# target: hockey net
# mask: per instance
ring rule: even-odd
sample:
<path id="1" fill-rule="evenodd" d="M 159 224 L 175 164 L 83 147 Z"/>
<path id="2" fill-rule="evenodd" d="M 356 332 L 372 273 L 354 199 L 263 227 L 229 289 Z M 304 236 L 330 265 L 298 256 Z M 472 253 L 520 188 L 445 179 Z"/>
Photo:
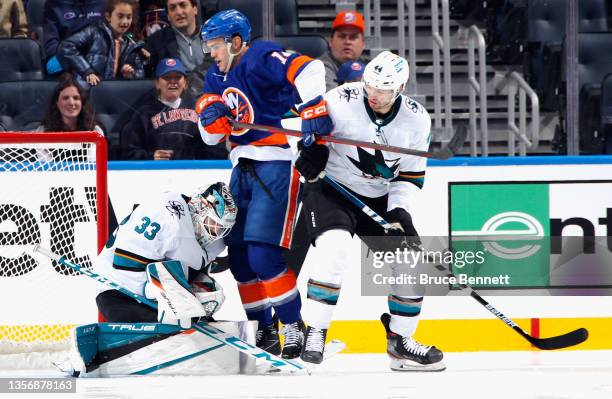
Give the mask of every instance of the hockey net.
<path id="1" fill-rule="evenodd" d="M 33 246 L 39 244 L 85 267 L 91 267 L 93 260 L 107 238 L 107 145 L 104 137 L 95 132 L 49 133 L 10 133 L 0 133 L 0 238 L 0 367 L 35 368 L 47 367 L 68 349 L 70 329 L 76 324 L 97 321 L 94 298 L 96 288 L 92 281 L 70 269 L 32 252 Z"/>

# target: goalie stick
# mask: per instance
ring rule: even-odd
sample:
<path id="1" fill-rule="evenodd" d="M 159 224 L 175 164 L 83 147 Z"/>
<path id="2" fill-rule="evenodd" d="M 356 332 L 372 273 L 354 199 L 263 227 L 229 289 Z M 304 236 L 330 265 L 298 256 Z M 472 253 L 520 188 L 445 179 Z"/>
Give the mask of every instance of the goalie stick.
<path id="1" fill-rule="evenodd" d="M 564 348 L 577 345 L 585 341 L 588 337 L 588 331 L 584 328 L 579 328 L 565 334 L 557 336 L 545 338 L 539 338 L 531 336 L 509 318 L 494 307 L 477 293 L 473 288 L 466 284 L 457 284 L 461 289 L 468 290 L 469 294 L 473 298 L 485 308 L 526 340 L 539 349 L 546 350 L 551 350 Z M 358 207 L 386 230 L 392 227 L 388 222 L 372 209 L 346 189 L 328 176 L 324 175 L 322 178 L 344 196 Z M 456 278 L 454 274 L 443 266 L 439 264 L 435 265 L 436 269 L 447 273 L 447 276 Z"/>
<path id="2" fill-rule="evenodd" d="M 382 144 L 350 139 L 342 136 L 317 136 L 317 141 L 329 142 L 379 150 L 441 160 L 446 160 L 454 156 L 462 147 L 467 135 L 467 126 L 464 124 L 458 124 L 454 135 L 446 146 L 438 151 L 424 151 Z M 235 121 L 229 118 L 234 128 L 247 129 L 252 129 L 272 132 L 300 138 L 304 136 L 301 131 L 258 124 L 244 123 Z"/>
<path id="3" fill-rule="evenodd" d="M 202 322 L 194 323 L 192 328 L 222 343 L 231 347 L 256 359 L 260 359 L 271 366 L 283 371 L 296 372 L 307 372 L 306 368 L 298 363 L 284 359 L 263 350 L 217 328 Z M 157 310 L 157 303 L 145 297 L 134 293 L 113 281 L 90 270 L 68 260 L 63 256 L 57 254 L 36 244 L 32 250 L 46 256 L 62 265 L 73 269 L 132 298 Z"/>

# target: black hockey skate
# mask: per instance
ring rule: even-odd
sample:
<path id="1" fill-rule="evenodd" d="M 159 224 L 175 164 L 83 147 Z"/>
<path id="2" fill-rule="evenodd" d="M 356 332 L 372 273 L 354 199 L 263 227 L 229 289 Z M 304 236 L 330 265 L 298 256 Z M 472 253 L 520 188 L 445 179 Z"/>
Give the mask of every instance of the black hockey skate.
<path id="1" fill-rule="evenodd" d="M 281 355 L 281 349 L 278 331 L 277 324 L 272 324 L 259 329 L 256 332 L 256 346 L 272 354 L 277 355 Z"/>
<path id="2" fill-rule="evenodd" d="M 385 327 L 387 338 L 387 352 L 390 359 L 390 368 L 395 371 L 443 371 L 446 367 L 442 361 L 443 357 L 443 353 L 434 346 L 426 346 L 418 342 L 411 337 L 402 336 L 391 331 L 389 325 L 391 318 L 390 314 L 384 313 L 381 317 L 381 321 Z"/>
<path id="3" fill-rule="evenodd" d="M 299 357 L 302 351 L 304 343 L 304 333 L 305 327 L 303 321 L 300 320 L 291 324 L 283 325 L 281 333 L 284 337 L 284 343 L 281 355 L 282 358 L 287 359 L 293 359 Z"/>
<path id="4" fill-rule="evenodd" d="M 324 357 L 325 341 L 328 329 L 319 329 L 314 327 L 308 326 L 305 339 L 304 348 L 301 358 L 303 361 L 316 364 L 320 364 L 323 360 Z"/>

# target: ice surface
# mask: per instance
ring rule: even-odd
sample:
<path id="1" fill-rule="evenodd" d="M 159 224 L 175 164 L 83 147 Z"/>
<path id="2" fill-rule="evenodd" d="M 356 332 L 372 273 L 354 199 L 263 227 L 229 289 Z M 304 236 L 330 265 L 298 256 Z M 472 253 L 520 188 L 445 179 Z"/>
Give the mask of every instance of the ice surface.
<path id="1" fill-rule="evenodd" d="M 36 394 L 28 397 L 40 398 L 47 396 L 54 398 L 161 398 L 178 399 L 201 398 L 214 399 L 249 398 L 287 398 L 294 399 L 317 398 L 374 398 L 395 399 L 404 398 L 427 399 L 473 398 L 510 399 L 612 399 L 612 351 L 558 351 L 554 352 L 503 352 L 449 353 L 445 354 L 446 371 L 434 373 L 390 372 L 386 355 L 378 354 L 341 354 L 329 359 L 313 371 L 312 375 L 296 376 L 267 375 L 263 376 L 245 376 L 239 375 L 215 377 L 206 376 L 192 377 L 157 377 L 153 376 L 104 379 L 77 379 L 77 394 Z M 60 372 L 11 372 L 3 371 L 0 377 L 15 376 L 59 376 Z M 27 394 L 2 395 L 2 397 L 27 398 Z"/>

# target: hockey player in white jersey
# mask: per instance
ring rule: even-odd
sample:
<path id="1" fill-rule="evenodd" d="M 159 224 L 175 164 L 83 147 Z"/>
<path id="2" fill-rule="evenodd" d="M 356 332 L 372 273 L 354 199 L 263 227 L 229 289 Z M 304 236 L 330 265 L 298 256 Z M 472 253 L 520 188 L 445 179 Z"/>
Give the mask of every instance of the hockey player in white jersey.
<path id="1" fill-rule="evenodd" d="M 411 200 L 423 185 L 426 166 L 426 158 L 381 151 L 334 143 L 326 145 L 314 143 L 316 137 L 307 137 L 299 143 L 300 152 L 295 166 L 306 179 L 302 210 L 306 215 L 308 235 L 311 243 L 309 260 L 315 265 L 308 281 L 305 321 L 308 325 L 304 350 L 301 357 L 305 362 L 318 363 L 322 361 L 326 335 L 340 291 L 343 275 L 347 267 L 347 249 L 338 243 L 348 241 L 355 233 L 373 250 L 384 250 L 367 241 L 367 236 L 380 236 L 389 233 L 319 177 L 322 171 L 342 185 L 372 209 L 398 228 L 393 234 L 402 236 L 411 248 L 418 250 L 420 241 L 409 212 Z M 361 82 L 344 84 L 325 94 L 328 115 L 334 126 L 332 133 L 358 140 L 427 151 L 430 143 L 431 119 L 424 107 L 410 98 L 401 94 L 409 77 L 408 65 L 405 59 L 385 50 L 368 63 Z M 388 297 L 389 314 L 383 314 L 381 320 L 387 332 L 387 348 L 393 371 L 438 371 L 444 369 L 442 352 L 435 347 L 423 345 L 412 338 L 417 326 L 423 297 L 401 295 L 400 290 L 392 286 L 392 293 Z"/>
<path id="2" fill-rule="evenodd" d="M 249 325 L 233 322 L 214 322 L 212 317 L 224 301 L 223 289 L 209 276 L 209 265 L 225 248 L 223 240 L 235 223 L 237 208 L 227 186 L 221 182 L 198 188 L 192 196 L 168 192 L 153 196 L 140 204 L 121 222 L 96 260 L 95 273 L 135 296 L 127 295 L 104 284 L 95 300 L 105 322 L 78 326 L 73 331 L 70 358 L 57 366 L 75 376 L 121 376 L 135 374 L 164 374 L 169 375 L 238 373 L 242 368 L 238 351 L 205 334 L 196 333 L 192 323 L 196 321 L 206 321 L 231 334 L 238 334 L 247 340 Z M 156 303 L 157 310 L 140 302 Z M 139 302 L 136 297 L 146 297 Z"/>
<path id="3" fill-rule="evenodd" d="M 96 298 L 97 305 L 105 320 L 111 322 L 158 322 L 180 325 L 181 320 L 175 317 L 177 313 L 183 316 L 183 322 L 189 323 L 191 317 L 210 316 L 223 301 L 223 294 L 212 278 L 208 276 L 206 267 L 226 248 L 222 238 L 227 235 L 235 222 L 237 209 L 227 186 L 222 182 L 199 188 L 196 193 L 190 196 L 169 192 L 151 198 L 138 206 L 120 224 L 99 256 L 96 265 L 96 272 L 118 283 L 123 287 L 139 295 L 158 300 L 158 312 L 115 290 L 105 288 Z M 202 307 L 199 300 L 208 305 L 208 309 Z M 160 289 L 161 284 L 166 291 L 162 293 Z"/>

